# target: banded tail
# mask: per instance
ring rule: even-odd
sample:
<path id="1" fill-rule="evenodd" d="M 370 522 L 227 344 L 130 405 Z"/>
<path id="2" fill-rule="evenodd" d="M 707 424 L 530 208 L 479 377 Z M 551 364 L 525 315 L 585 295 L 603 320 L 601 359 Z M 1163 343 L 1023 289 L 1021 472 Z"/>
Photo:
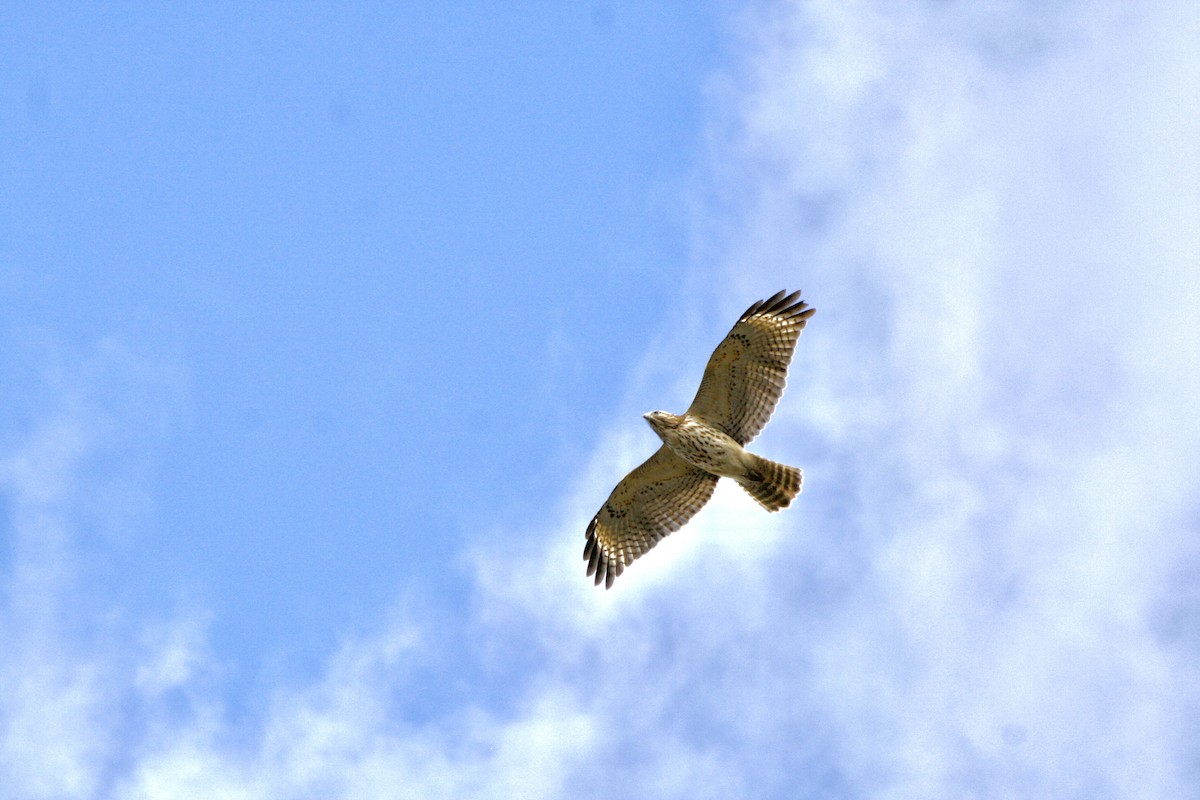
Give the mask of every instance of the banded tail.
<path id="1" fill-rule="evenodd" d="M 744 478 L 738 479 L 738 483 L 761 505 L 767 510 L 773 512 L 789 506 L 801 490 L 803 477 L 801 469 L 774 462 L 752 454 L 753 465 Z"/>

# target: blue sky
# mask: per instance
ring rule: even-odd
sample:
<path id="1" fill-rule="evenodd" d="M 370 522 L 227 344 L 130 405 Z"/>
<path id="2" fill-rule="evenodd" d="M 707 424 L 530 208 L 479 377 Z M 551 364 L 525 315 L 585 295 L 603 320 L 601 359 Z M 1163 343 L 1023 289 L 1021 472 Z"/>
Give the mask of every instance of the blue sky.
<path id="1" fill-rule="evenodd" d="M 627 368 L 687 261 L 683 194 L 700 145 L 702 84 L 718 48 L 717 12 L 678 4 L 619 14 L 548 4 L 420 4 L 401 10 L 302 10 L 222 8 L 83 13 L 77 7 L 30 9 L 7 28 L 5 181 L 13 198 L 4 215 L 6 334 L 18 385 L 33 389 L 6 416 L 40 407 L 47 358 L 76 373 L 98 359 L 127 359 L 134 364 L 96 366 L 101 384 L 131 370 L 145 373 L 126 391 L 157 394 L 135 411 L 119 396 L 102 409 L 137 430 L 151 413 L 158 429 L 132 447 L 153 464 L 131 481 L 148 500 L 98 578 L 158 609 L 172 596 L 215 605 L 214 636 L 255 657 L 294 651 L 321 657 L 339 632 L 365 623 L 405 584 L 457 595 L 452 557 L 485 520 L 536 513 L 544 486 L 582 462 L 596 434 L 565 431 L 575 418 L 612 408 L 622 385 L 602 375 Z"/>
<path id="2" fill-rule="evenodd" d="M 1093 4 L 677 3 L 629 5 L 495 4 L 89 10 L 67 4 L 10 9 L 0 30 L 0 525 L 0 798 L 1181 797 L 1200 787 L 1200 507 L 1197 488 L 1200 266 L 1200 12 L 1184 1 L 1105 9 Z M 770 516 L 729 486 L 690 524 L 628 570 L 610 593 L 592 589 L 579 558 L 585 525 L 614 483 L 657 445 L 640 413 L 686 406 L 708 353 L 746 305 L 781 288 L 800 288 L 818 309 L 797 350 L 788 392 L 755 450 L 805 469 L 806 491 L 790 510 Z"/>

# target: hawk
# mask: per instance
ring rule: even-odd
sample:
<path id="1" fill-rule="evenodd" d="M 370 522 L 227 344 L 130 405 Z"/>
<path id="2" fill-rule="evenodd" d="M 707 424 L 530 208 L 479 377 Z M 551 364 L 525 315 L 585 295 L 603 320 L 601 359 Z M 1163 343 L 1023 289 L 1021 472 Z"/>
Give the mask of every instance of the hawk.
<path id="1" fill-rule="evenodd" d="M 743 449 L 766 425 L 785 388 L 787 370 L 802 330 L 815 310 L 799 299 L 801 291 L 788 294 L 784 290 L 749 307 L 710 357 L 694 401 L 681 417 L 659 410 L 643 416 L 664 443 L 652 456 L 622 479 L 587 527 L 583 557 L 587 562 L 587 575 L 609 588 L 628 565 L 653 547 L 659 540 L 683 526 L 709 500 L 720 477 L 730 477 L 771 513 L 788 506 L 801 490 L 802 470 L 764 459 Z"/>

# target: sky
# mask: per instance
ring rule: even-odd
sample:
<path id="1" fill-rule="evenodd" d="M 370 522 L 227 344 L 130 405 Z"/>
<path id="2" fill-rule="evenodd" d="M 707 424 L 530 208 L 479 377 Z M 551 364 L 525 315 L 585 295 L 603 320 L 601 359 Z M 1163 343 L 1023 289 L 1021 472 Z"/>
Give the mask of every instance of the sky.
<path id="1" fill-rule="evenodd" d="M 1200 302 L 1200 9 L 1191 2 L 754 2 L 142 6 L 10 5 L 0 36 L 0 799 L 65 798 L 1177 798 L 1200 793 L 1200 356 L 1194 328 Z M 805 469 L 805 491 L 791 508 L 771 516 L 726 481 L 694 521 L 631 566 L 607 593 L 584 578 L 583 530 L 617 480 L 658 446 L 641 413 L 686 408 L 709 353 L 747 305 L 786 287 L 818 308 L 798 346 L 786 394 L 753 451 Z"/>

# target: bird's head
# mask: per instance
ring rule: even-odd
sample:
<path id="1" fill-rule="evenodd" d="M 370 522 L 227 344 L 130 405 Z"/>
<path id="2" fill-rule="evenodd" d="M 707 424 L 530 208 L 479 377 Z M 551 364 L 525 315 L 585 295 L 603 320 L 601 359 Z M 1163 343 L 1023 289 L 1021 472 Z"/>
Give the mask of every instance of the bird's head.
<path id="1" fill-rule="evenodd" d="M 653 430 L 661 434 L 663 430 L 679 428 L 680 418 L 674 415 L 664 411 L 654 411 L 642 415 L 646 420 Z"/>

